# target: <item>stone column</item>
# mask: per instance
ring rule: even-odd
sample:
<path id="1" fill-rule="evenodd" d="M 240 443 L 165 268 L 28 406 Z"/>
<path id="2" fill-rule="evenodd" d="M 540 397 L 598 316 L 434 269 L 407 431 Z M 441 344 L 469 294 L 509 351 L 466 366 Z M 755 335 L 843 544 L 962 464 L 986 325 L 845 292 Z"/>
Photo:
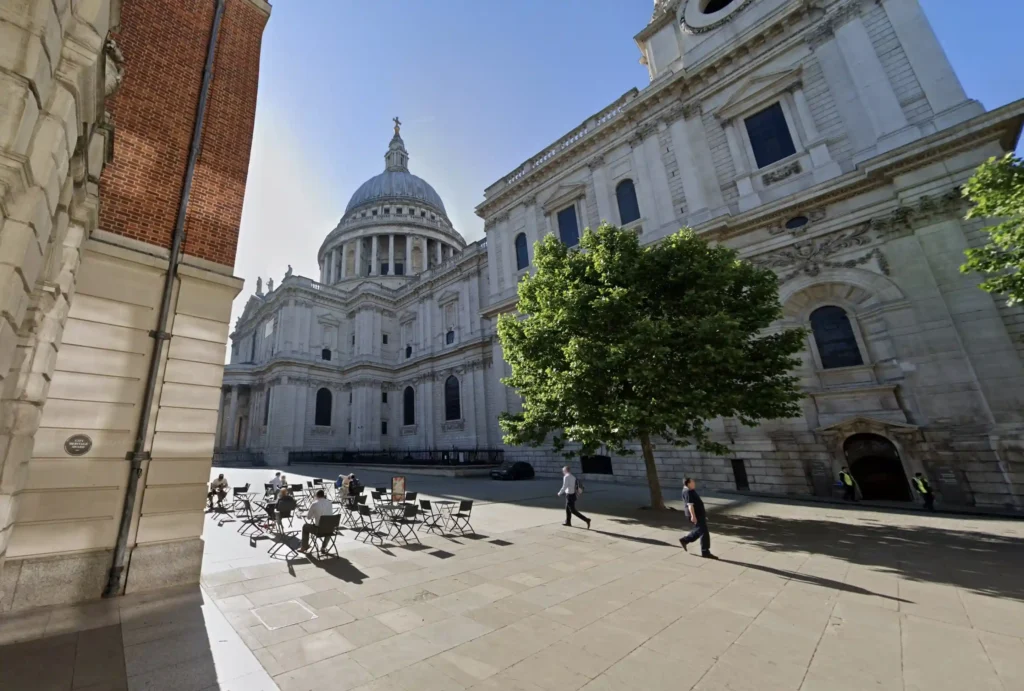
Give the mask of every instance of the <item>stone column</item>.
<path id="1" fill-rule="evenodd" d="M 837 162 L 832 160 L 825 140 L 818 131 L 801 84 L 792 89 L 792 97 L 803 131 L 803 136 L 807 139 L 804 143 L 808 150 L 812 163 L 815 181 L 819 182 L 836 177 L 842 173 Z"/>
<path id="2" fill-rule="evenodd" d="M 439 240 L 435 242 L 436 252 L 436 260 L 439 265 L 443 262 L 442 249 L 442 244 Z"/>
<path id="3" fill-rule="evenodd" d="M 909 142 L 918 136 L 917 128 L 909 126 L 898 99 L 871 41 L 860 15 L 860 3 L 850 3 L 842 8 L 832 20 L 836 43 L 845 62 L 859 100 L 866 105 L 866 113 L 877 138 L 875 155 L 885 152 Z"/>
<path id="4" fill-rule="evenodd" d="M 230 448 L 235 448 L 237 444 L 237 422 L 238 406 L 239 386 L 232 386 L 228 417 L 228 423 L 226 431 L 228 438 L 224 446 Z"/>
<path id="5" fill-rule="evenodd" d="M 371 262 L 369 275 L 374 276 L 379 275 L 379 250 L 378 235 L 374 234 L 371 238 Z"/>
<path id="6" fill-rule="evenodd" d="M 760 205 L 761 201 L 758 193 L 754 190 L 751 178 L 751 166 L 745 150 L 742 144 L 735 120 L 729 120 L 722 123 L 725 130 L 728 145 L 736 173 L 736 182 L 739 193 L 739 208 L 741 212 L 749 210 Z"/>
<path id="7" fill-rule="evenodd" d="M 651 182 L 659 228 L 674 221 L 676 217 L 675 208 L 673 203 L 667 175 L 661 155 L 657 127 L 649 127 L 644 140 L 644 151 Z"/>
<path id="8" fill-rule="evenodd" d="M 886 0 L 883 6 L 899 42 L 920 84 L 935 115 L 937 129 L 944 129 L 983 112 L 983 108 L 977 101 L 969 100 L 948 59 L 917 0 Z"/>
<path id="9" fill-rule="evenodd" d="M 356 245 L 355 249 L 354 268 L 354 276 L 359 278 L 362 274 L 361 270 L 362 254 L 363 238 L 361 236 L 355 240 Z"/>
<path id="10" fill-rule="evenodd" d="M 391 276 L 395 274 L 395 234 L 389 234 L 388 263 L 388 272 Z"/>
<path id="11" fill-rule="evenodd" d="M 632 149 L 632 164 L 638 178 L 636 182 L 636 190 L 642 218 L 646 226 L 659 226 L 655 200 L 650 176 L 643 147 L 643 137 L 638 133 L 628 141 Z"/>
<path id="12" fill-rule="evenodd" d="M 426 271 L 429 267 L 429 241 L 426 236 L 421 237 L 422 243 L 422 266 L 421 270 Z"/>
<path id="13" fill-rule="evenodd" d="M 697 172 L 700 168 L 691 146 L 685 115 L 671 123 L 670 130 L 673 146 L 675 152 L 687 206 L 688 224 L 696 225 L 710 218 L 709 203 Z"/>
<path id="14" fill-rule="evenodd" d="M 614 204 L 612 200 L 612 192 L 609 186 L 605 164 L 604 156 L 595 156 L 588 163 L 593 179 L 599 218 L 598 222 L 605 221 L 614 224 L 622 223 L 617 213 L 613 213 Z M 528 231 L 527 237 L 532 238 Z M 529 229 L 529 216 L 527 223 Z"/>

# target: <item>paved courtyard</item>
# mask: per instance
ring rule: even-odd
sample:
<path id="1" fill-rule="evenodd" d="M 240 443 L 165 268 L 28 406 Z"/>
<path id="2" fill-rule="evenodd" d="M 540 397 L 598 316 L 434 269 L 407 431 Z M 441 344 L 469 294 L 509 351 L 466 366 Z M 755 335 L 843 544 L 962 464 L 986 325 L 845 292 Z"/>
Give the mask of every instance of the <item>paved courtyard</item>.
<path id="1" fill-rule="evenodd" d="M 253 544 L 236 532 L 239 524 L 208 514 L 202 589 L 108 604 L 35 615 L 36 638 L 0 621 L 0 669 L 20 670 L 60 639 L 75 685 L 31 685 L 39 676 L 15 677 L 14 689 L 84 688 L 266 690 L 356 689 L 370 691 L 693 689 L 707 690 L 986 689 L 1009 691 L 1024 688 L 1024 522 L 728 498 L 708 498 L 715 562 L 682 551 L 676 541 L 684 528 L 682 511 L 659 514 L 637 509 L 647 497 L 645 488 L 590 484 L 579 507 L 594 518 L 593 527 L 563 528 L 557 481 L 546 479 L 515 483 L 409 476 L 409 489 L 434 498 L 474 498 L 475 539 L 421 534 L 424 548 L 366 546 L 347 537 L 339 542 L 342 560 L 272 559 L 265 539 Z M 123 656 L 124 679 L 104 686 L 88 686 L 90 649 L 101 646 L 112 669 Z M 229 482 L 261 487 L 271 471 L 227 469 Z M 292 481 L 330 474 L 327 469 L 285 469 Z M 388 474 L 359 473 L 367 485 L 387 484 Z M 86 626 L 96 635 L 72 632 Z"/>

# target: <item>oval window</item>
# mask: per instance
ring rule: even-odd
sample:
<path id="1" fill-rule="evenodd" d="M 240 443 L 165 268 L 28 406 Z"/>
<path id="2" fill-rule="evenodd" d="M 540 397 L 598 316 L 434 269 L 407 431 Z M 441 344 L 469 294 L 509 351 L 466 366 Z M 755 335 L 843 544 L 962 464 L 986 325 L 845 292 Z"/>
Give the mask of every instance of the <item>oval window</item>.
<path id="1" fill-rule="evenodd" d="M 801 216 L 796 216 L 788 220 L 785 224 L 785 229 L 792 230 L 800 228 L 808 224 L 810 220 L 805 216 L 799 215 Z"/>

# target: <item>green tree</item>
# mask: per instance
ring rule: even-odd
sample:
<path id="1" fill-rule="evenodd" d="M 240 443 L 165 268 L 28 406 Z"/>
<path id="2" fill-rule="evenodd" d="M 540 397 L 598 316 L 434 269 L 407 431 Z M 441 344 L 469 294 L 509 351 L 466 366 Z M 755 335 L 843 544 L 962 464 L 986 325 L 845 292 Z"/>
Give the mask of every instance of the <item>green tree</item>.
<path id="1" fill-rule="evenodd" d="M 506 443 L 539 446 L 550 441 L 563 455 L 590 454 L 603 444 L 619 455 L 631 453 L 624 445 L 639 440 L 644 457 L 653 508 L 665 508 L 651 442 L 656 437 L 678 446 L 693 445 L 709 453 L 724 454 L 729 449 L 711 440 L 708 420 L 731 416 L 752 427 L 760 420 L 796 416 L 801 395 L 791 371 L 799 362 L 794 356 L 804 345 L 805 331 L 798 329 L 764 332 L 781 314 L 775 273 L 738 259 L 733 249 L 710 246 L 686 229 L 653 246 L 641 247 L 635 233 L 604 224 L 596 231 L 586 230 L 578 250 L 567 248 L 551 234 L 535 246 L 535 275 L 523 279 L 518 288 L 518 315 L 505 314 L 498 321 L 498 331 L 512 375 L 502 380 L 523 397 L 523 413 L 500 416 Z"/>
<path id="2" fill-rule="evenodd" d="M 993 158 L 982 164 L 963 188 L 963 194 L 973 205 L 967 215 L 968 219 L 993 219 L 999 222 L 984 230 L 989 234 L 989 243 L 981 248 L 966 250 L 967 262 L 960 267 L 963 273 L 976 272 L 987 274 L 980 286 L 985 291 L 1007 295 L 1009 305 L 1024 301 L 1024 160 L 1009 154 L 1000 159 Z"/>

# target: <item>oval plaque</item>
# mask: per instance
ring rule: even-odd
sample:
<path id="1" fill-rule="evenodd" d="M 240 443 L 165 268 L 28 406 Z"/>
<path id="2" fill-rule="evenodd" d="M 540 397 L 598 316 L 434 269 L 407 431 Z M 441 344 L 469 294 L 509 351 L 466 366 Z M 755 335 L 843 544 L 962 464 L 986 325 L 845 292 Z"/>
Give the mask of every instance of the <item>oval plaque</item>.
<path id="1" fill-rule="evenodd" d="M 82 434 L 76 434 L 69 437 L 66 441 L 64 446 L 66 453 L 72 456 L 81 456 L 89 452 L 92 446 L 92 440 L 88 435 Z"/>

